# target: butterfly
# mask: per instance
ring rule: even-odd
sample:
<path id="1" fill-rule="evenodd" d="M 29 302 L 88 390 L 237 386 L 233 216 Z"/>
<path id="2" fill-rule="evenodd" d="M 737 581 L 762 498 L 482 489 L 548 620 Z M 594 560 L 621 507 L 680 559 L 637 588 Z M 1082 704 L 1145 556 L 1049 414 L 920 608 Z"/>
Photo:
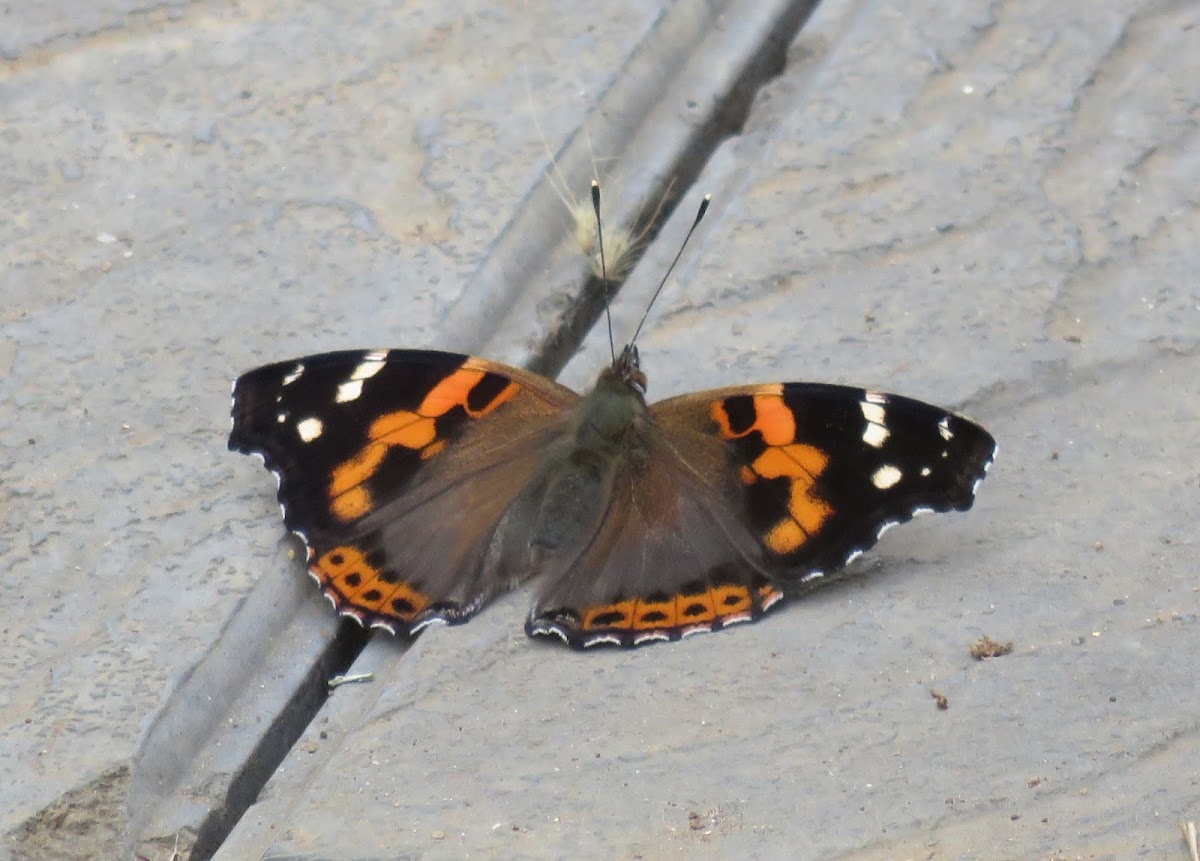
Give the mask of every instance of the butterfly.
<path id="1" fill-rule="evenodd" d="M 991 434 L 969 419 L 913 399 L 861 388 L 806 382 L 736 386 L 673 397 L 649 405 L 635 335 L 584 396 L 534 373 L 481 358 L 439 351 L 397 349 L 333 352 L 266 365 L 240 376 L 233 386 L 231 450 L 260 456 L 276 477 L 285 526 L 305 542 L 308 570 L 337 610 L 368 626 L 410 636 L 434 622 L 465 623 L 496 595 L 534 579 L 539 585 L 524 629 L 529 636 L 555 636 L 576 649 L 601 644 L 636 646 L 757 620 L 774 606 L 838 572 L 877 541 L 886 529 L 921 513 L 968 509 L 997 449 Z"/>

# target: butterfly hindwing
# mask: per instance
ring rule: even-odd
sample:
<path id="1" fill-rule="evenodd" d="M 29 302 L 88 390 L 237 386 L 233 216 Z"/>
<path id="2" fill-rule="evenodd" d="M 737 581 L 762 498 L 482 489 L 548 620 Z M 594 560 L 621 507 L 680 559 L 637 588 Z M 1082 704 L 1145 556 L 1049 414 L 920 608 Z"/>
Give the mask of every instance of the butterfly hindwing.
<path id="1" fill-rule="evenodd" d="M 468 619 L 500 585 L 484 572 L 487 548 L 506 508 L 538 469 L 541 452 L 579 396 L 553 382 L 521 370 L 467 356 L 432 351 L 380 350 L 334 352 L 266 366 L 244 374 L 234 385 L 230 449 L 259 455 L 277 477 L 286 526 L 306 541 L 310 571 L 337 609 L 367 624 L 409 634 L 435 619 L 453 622 Z"/>
<path id="2" fill-rule="evenodd" d="M 606 505 L 594 531 L 542 565 L 541 587 L 525 628 L 530 635 L 554 635 L 576 648 L 606 643 L 628 646 L 659 640 L 668 640 L 758 618 L 782 596 L 757 561 L 758 540 L 735 511 L 724 506 L 728 494 L 735 491 L 736 475 L 727 469 L 720 441 L 710 435 L 703 443 L 713 459 L 701 465 L 699 450 L 692 446 L 692 462 L 684 463 L 674 445 L 690 441 L 669 439 L 660 426 L 648 425 L 642 439 L 617 463 Z"/>

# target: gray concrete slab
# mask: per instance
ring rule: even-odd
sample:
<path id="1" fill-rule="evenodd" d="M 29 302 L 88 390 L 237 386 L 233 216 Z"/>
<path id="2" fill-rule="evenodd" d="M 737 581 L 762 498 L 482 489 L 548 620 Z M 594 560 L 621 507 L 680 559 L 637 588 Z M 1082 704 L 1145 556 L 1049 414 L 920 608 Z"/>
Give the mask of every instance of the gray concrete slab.
<path id="1" fill-rule="evenodd" d="M 509 216 L 540 179 L 547 156 L 575 129 L 661 11 L 657 2 L 608 3 L 583 19 L 572 4 L 545 2 L 462 9 L 427 3 L 163 5 L 150 8 L 28 4 L 6 16 L 0 82 L 0 180 L 10 216 L 0 224 L 0 494 L 0 566 L 10 590 L 2 612 L 4 694 L 0 738 L 0 854 L 24 858 L 116 857 L 129 813 L 137 818 L 172 792 L 164 771 L 206 777 L 176 821 L 186 824 L 228 799 L 242 765 L 305 679 L 322 671 L 334 624 L 310 598 L 297 609 L 295 583 L 259 575 L 288 569 L 270 487 L 257 464 L 225 452 L 229 378 L 262 361 L 353 344 L 433 343 L 442 319 Z M 246 649 L 228 647 L 234 630 Z"/>
<path id="2" fill-rule="evenodd" d="M 1196 203 L 1194 11 L 1164 4 L 964 4 L 956 9 L 827 2 L 794 48 L 786 74 L 763 94 L 745 134 L 721 151 L 695 189 L 716 191 L 719 202 L 642 341 L 654 395 L 752 379 L 813 378 L 869 383 L 968 408 L 1001 437 L 1002 459 L 971 515 L 922 521 L 890 535 L 860 574 L 753 627 L 633 653 L 576 654 L 527 642 L 519 631 L 528 596 L 509 596 L 463 629 L 429 631 L 413 647 L 376 637 L 355 665 L 377 680 L 337 690 L 223 848 L 222 857 L 932 857 L 1183 857 L 1175 819 L 1200 817 L 1195 771 L 1196 535 Z M 482 341 L 458 293 L 503 281 L 495 238 L 513 211 L 536 222 L 543 141 L 521 114 L 528 76 L 552 150 L 578 126 L 658 8 L 609 6 L 582 22 L 552 5 L 469 14 L 411 7 L 192 6 L 69 12 L 67 25 L 30 5 L 3 43 L 0 174 L 16 217 L 0 226 L 6 268 L 0 291 L 1 566 L 17 585 L 4 609 L 5 677 L 1 851 L 23 858 L 112 857 L 128 800 L 156 790 L 177 739 L 180 771 L 211 779 L 154 823 L 186 829 L 224 801 L 254 746 L 274 739 L 279 710 L 324 673 L 334 622 L 281 546 L 268 479 L 223 451 L 224 379 L 258 361 L 335 346 Z M 682 225 L 674 225 L 631 279 L 617 311 L 619 326 L 639 314 Z M 555 314 L 497 332 L 493 355 L 529 356 Z M 965 649 L 980 632 L 1016 641 L 1015 655 L 979 665 Z M 594 339 L 564 378 L 586 385 L 604 356 Z M 545 289 L 553 305 L 567 294 L 551 279 L 513 297 L 513 319 Z"/>
<path id="3" fill-rule="evenodd" d="M 970 515 L 923 519 L 895 532 L 847 579 L 748 628 L 630 652 L 575 653 L 526 641 L 520 631 L 527 595 L 507 597 L 463 628 L 429 630 L 401 660 L 394 643 L 376 639 L 361 657 L 376 683 L 339 690 L 283 768 L 302 776 L 246 814 L 256 842 L 267 858 L 641 857 L 882 858 L 1183 857 L 1177 819 L 1200 819 L 1195 702 L 1200 593 L 1190 549 L 1197 543 L 1196 400 L 1200 298 L 1191 273 L 1197 271 L 1195 7 L 1180 4 L 972 2 L 957 4 L 826 3 L 795 46 L 787 72 L 762 97 L 744 137 L 728 144 L 696 186 L 722 197 L 641 345 L 654 396 L 738 381 L 798 378 L 857 381 L 967 408 L 998 435 L 1002 456 Z M 630 279 L 616 312 L 626 324 L 640 312 L 676 223 Z M 982 633 L 1015 643 L 1013 655 L 978 663 L 967 648 Z M 585 382 L 604 360 L 596 340 L 564 379 Z"/>

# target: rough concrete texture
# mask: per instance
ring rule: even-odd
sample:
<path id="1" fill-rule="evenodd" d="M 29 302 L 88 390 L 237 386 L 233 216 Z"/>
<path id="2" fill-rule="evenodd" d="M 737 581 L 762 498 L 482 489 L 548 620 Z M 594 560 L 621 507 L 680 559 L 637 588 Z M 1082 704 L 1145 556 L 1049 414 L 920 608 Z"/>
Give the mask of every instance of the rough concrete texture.
<path id="1" fill-rule="evenodd" d="M 724 145 L 693 189 L 719 199 L 652 317 L 641 348 L 653 396 L 737 382 L 812 378 L 872 385 L 966 409 L 1000 439 L 1000 458 L 970 514 L 922 519 L 892 533 L 844 580 L 749 627 L 629 652 L 577 653 L 524 639 L 527 593 L 504 597 L 465 627 L 428 630 L 412 647 L 376 636 L 353 666 L 375 680 L 337 689 L 217 854 L 218 858 L 1186 858 L 1177 821 L 1200 818 L 1200 727 L 1196 721 L 1200 587 L 1193 556 L 1200 539 L 1198 222 L 1200 13 L 1194 4 L 1155 2 L 825 2 L 793 46 L 786 72 L 761 93 L 744 134 Z M 588 108 L 572 94 L 603 86 L 657 10 L 649 5 L 444 12 L 435 6 L 240 6 L 229 11 L 200 4 L 115 16 L 125 27 L 54 27 L 22 10 L 21 34 L 3 36 L 0 178 L 15 217 L 0 225 L 6 271 L 0 291 L 0 564 L 7 576 L 0 802 L 4 849 L 21 858 L 111 857 L 140 733 L 204 658 L 258 577 L 285 576 L 271 481 L 256 465 L 224 453 L 225 379 L 257 361 L 337 346 L 436 343 L 438 322 L 542 167 L 543 146 L 524 114 L 523 67 L 555 110 L 540 118 L 550 141 L 562 141 Z M 623 291 L 615 310 L 619 337 L 630 330 L 692 215 L 691 193 Z M 585 387 L 608 350 L 595 336 L 562 378 Z M 983 633 L 1014 644 L 1013 654 L 980 663 L 967 650 Z"/>

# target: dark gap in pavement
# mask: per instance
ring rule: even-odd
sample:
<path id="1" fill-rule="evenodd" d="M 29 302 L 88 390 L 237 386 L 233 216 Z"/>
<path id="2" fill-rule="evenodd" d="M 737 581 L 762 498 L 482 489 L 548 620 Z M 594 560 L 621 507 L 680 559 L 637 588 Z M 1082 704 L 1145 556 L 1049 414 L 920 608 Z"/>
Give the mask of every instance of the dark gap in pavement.
<path id="1" fill-rule="evenodd" d="M 212 810 L 201 824 L 189 857 L 190 861 L 208 861 L 217 851 L 237 822 L 257 799 L 264 786 L 323 707 L 330 694 L 327 680 L 348 670 L 369 641 L 372 634 L 352 619 L 343 618 L 333 639 L 271 725 L 265 731 L 238 773 L 230 781 L 224 804 Z"/>
<path id="2" fill-rule="evenodd" d="M 672 174 L 662 182 L 646 190 L 641 199 L 641 213 L 629 228 L 630 235 L 642 238 L 631 252 L 627 271 L 635 268 L 681 201 L 694 186 L 711 157 L 722 143 L 741 134 L 755 98 L 761 89 L 785 71 L 788 49 L 818 3 L 793 3 L 790 12 L 754 55 L 748 59 L 721 103 L 710 112 L 673 165 Z M 584 339 L 605 312 L 605 285 L 597 275 L 589 274 L 579 290 L 578 297 L 558 328 L 550 333 L 537 349 L 530 370 L 553 379 L 558 375 L 582 345 Z M 631 333 L 613 332 L 615 344 L 619 351 Z M 609 287 L 614 297 L 621 287 L 618 280 Z"/>

